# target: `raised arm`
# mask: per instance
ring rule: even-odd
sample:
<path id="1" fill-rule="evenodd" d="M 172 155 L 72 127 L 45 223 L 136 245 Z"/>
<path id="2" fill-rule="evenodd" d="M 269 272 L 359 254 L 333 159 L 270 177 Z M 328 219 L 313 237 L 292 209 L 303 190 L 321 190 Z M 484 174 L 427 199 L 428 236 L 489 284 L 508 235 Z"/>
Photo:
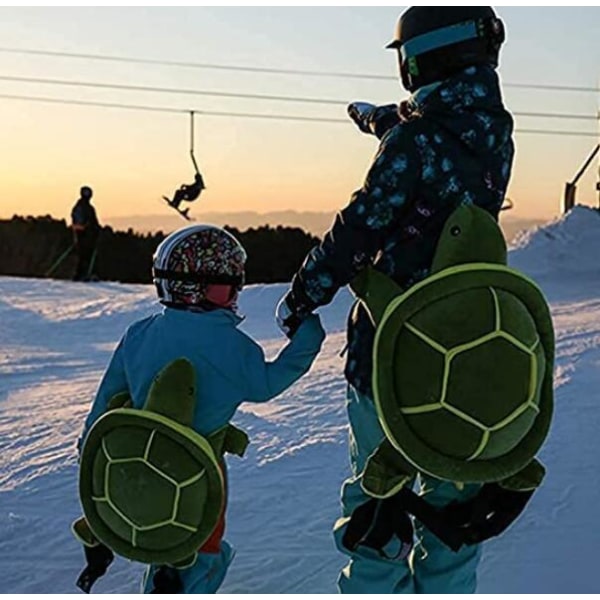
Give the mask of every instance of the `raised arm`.
<path id="1" fill-rule="evenodd" d="M 285 299 L 292 313 L 301 317 L 330 302 L 340 288 L 346 285 L 366 266 L 372 263 L 377 254 L 382 248 L 386 232 L 400 225 L 405 214 L 416 183 L 420 179 L 419 162 L 413 140 L 404 132 L 404 126 L 400 125 L 392 129 L 385 135 L 362 188 L 353 195 L 350 204 L 338 214 L 332 228 L 326 235 L 321 245 L 311 251 L 292 282 L 292 289 Z"/>

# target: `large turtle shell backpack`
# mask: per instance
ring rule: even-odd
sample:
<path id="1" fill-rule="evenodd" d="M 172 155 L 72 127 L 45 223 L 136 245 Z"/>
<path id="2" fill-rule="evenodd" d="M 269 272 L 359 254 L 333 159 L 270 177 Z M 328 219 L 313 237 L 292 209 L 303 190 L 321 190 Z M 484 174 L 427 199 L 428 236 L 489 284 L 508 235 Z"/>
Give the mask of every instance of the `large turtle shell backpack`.
<path id="1" fill-rule="evenodd" d="M 207 439 L 192 429 L 196 397 L 196 385 L 194 367 L 185 359 L 177 359 L 158 374 L 152 383 L 143 410 L 132 409 L 127 394 L 115 397 L 106 412 L 92 427 L 85 441 L 80 458 L 79 495 L 85 517 L 72 526 L 76 537 L 88 548 L 101 546 L 123 557 L 146 564 L 167 565 L 182 568 L 193 565 L 199 548 L 203 546 L 217 526 L 225 504 L 226 492 L 221 462 L 224 451 L 242 455 L 249 441 L 244 433 L 230 425 Z"/>
<path id="2" fill-rule="evenodd" d="M 553 408 L 554 333 L 549 308 L 540 288 L 525 275 L 508 267 L 505 241 L 496 222 L 487 212 L 469 204 L 459 207 L 447 221 L 439 242 L 429 277 L 404 292 L 392 280 L 374 269 L 365 270 L 351 286 L 368 309 L 375 326 L 373 387 L 376 410 L 386 437 L 370 458 L 362 476 L 362 489 L 375 499 L 402 498 L 414 515 L 421 507 L 421 520 L 426 522 L 429 508 L 410 493 L 409 484 L 418 472 L 449 482 L 484 484 L 484 494 L 522 492 L 528 497 L 541 484 L 545 470 L 535 457 L 549 433 Z"/>

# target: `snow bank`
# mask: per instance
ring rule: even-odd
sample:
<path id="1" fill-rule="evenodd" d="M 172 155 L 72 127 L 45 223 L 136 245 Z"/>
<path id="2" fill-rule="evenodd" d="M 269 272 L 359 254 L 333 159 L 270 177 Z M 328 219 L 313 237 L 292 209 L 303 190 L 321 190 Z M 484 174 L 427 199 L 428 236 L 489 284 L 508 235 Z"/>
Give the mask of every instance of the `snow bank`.
<path id="1" fill-rule="evenodd" d="M 114 347 L 127 325 L 157 309 L 152 287 L 103 283 L 91 285 L 0 277 L 0 557 L 0 579 L 3 593 L 70 593 L 83 562 L 81 550 L 69 532 L 70 521 L 79 514 L 75 443 L 90 401 Z M 595 510 L 600 503 L 600 480 L 597 475 L 600 452 L 600 303 L 599 294 L 600 219 L 594 211 L 579 207 L 563 219 L 518 237 L 510 257 L 511 263 L 538 279 L 551 300 L 557 333 L 556 410 L 553 431 L 541 457 L 548 468 L 548 478 L 522 519 L 501 539 L 486 544 L 480 575 L 479 592 L 598 593 L 596 570 L 600 528 Z M 339 513 L 339 485 L 348 474 L 345 384 L 342 374 L 345 320 L 352 297 L 345 291 L 322 313 L 329 335 L 323 352 L 309 375 L 271 404 L 244 407 L 235 421 L 249 432 L 252 442 L 247 458 L 230 461 L 231 500 L 228 515 L 228 538 L 239 551 L 222 590 L 226 592 L 247 593 L 334 592 L 337 573 L 346 560 L 335 551 L 330 530 Z M 241 297 L 241 311 L 248 316 L 243 326 L 263 343 L 270 354 L 277 352 L 283 341 L 273 323 L 273 309 L 287 286 L 251 286 Z M 137 592 L 141 567 L 119 560 L 96 588 L 98 592 Z"/>
<path id="2" fill-rule="evenodd" d="M 511 265 L 526 272 L 531 276 L 545 279 L 549 276 L 556 278 L 576 278 L 581 277 L 600 278 L 600 212 L 589 207 L 577 206 L 570 212 L 547 225 L 522 232 L 517 235 L 511 246 L 510 259 Z"/>

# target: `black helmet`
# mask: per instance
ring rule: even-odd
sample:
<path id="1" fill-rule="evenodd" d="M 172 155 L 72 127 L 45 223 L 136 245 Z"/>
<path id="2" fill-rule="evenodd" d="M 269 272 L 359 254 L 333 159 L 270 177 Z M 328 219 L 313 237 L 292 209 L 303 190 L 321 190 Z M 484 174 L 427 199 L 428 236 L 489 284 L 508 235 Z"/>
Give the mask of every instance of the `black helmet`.
<path id="1" fill-rule="evenodd" d="M 91 199 L 93 195 L 93 190 L 88 186 L 83 186 L 80 190 L 80 194 L 82 198 L 87 199 Z"/>
<path id="2" fill-rule="evenodd" d="M 505 40 L 505 30 L 502 22 L 496 15 L 492 7 L 477 7 L 473 6 L 451 7 L 420 6 L 410 8 L 401 15 L 397 25 L 395 39 L 386 47 L 398 50 L 402 81 L 405 88 L 412 92 L 425 85 L 448 78 L 457 72 L 473 65 L 487 64 L 495 68 L 498 64 L 500 47 Z"/>

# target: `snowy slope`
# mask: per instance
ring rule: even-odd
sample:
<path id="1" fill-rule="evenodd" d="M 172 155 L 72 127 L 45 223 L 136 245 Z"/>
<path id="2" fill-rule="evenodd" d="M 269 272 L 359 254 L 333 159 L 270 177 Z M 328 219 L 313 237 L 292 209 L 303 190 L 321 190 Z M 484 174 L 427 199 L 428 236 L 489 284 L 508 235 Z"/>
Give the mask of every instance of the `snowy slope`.
<path id="1" fill-rule="evenodd" d="M 577 206 L 573 211 L 545 226 L 521 232 L 512 243 L 510 260 L 513 265 L 533 277 L 545 287 L 558 288 L 554 290 L 556 299 L 574 299 L 600 293 L 600 212 L 589 207 Z"/>
<path id="2" fill-rule="evenodd" d="M 82 563 L 81 550 L 69 534 L 69 523 L 79 512 L 76 490 L 76 441 L 85 413 L 114 345 L 129 323 L 150 313 L 156 308 L 151 287 L 110 284 L 85 285 L 50 281 L 0 278 L 0 551 L 1 592 L 71 592 Z M 481 569 L 480 592 L 598 592 L 600 588 L 594 575 L 600 532 L 595 509 L 600 503 L 600 481 L 597 477 L 597 458 L 600 454 L 600 323 L 600 215 L 579 207 L 569 217 L 520 237 L 511 254 L 511 262 L 539 279 L 551 300 L 558 334 L 556 417 L 551 437 L 541 457 L 550 470 L 547 481 L 520 522 L 501 540 L 487 544 Z M 236 421 L 251 434 L 252 445 L 246 460 L 231 459 L 231 498 L 227 534 L 239 551 L 224 586 L 224 592 L 332 592 L 343 557 L 337 555 L 329 531 L 338 515 L 338 487 L 348 472 L 342 350 L 349 295 L 344 292 L 323 315 L 329 335 L 324 351 L 310 375 L 272 404 L 245 408 Z M 276 352 L 282 342 L 270 316 L 284 286 L 254 286 L 243 293 L 242 312 L 248 316 L 245 328 L 262 341 L 270 354 Z M 120 560 L 97 586 L 97 592 L 136 592 L 141 568 Z"/>

